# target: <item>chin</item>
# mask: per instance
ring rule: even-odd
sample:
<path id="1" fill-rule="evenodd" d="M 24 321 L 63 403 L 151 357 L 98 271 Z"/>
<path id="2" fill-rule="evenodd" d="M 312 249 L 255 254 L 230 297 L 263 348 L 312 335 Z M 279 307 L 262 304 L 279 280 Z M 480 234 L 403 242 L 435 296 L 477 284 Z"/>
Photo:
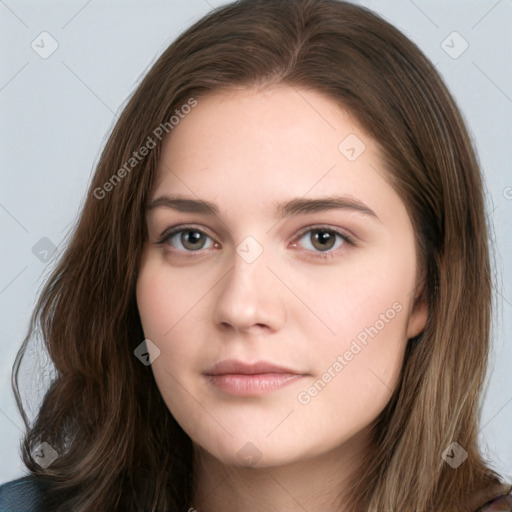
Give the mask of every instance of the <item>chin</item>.
<path id="1" fill-rule="evenodd" d="M 233 438 L 227 434 L 221 439 L 208 438 L 207 442 L 197 439 L 192 440 L 200 447 L 201 452 L 206 451 L 206 456 L 214 458 L 225 465 L 260 469 L 286 465 L 314 457 L 322 452 L 322 447 L 318 446 L 305 447 L 303 441 L 308 438 L 306 433 L 298 439 L 283 432 L 281 436 L 277 435 L 272 439 L 266 437 L 268 433 L 257 433 L 252 434 L 232 432 Z"/>

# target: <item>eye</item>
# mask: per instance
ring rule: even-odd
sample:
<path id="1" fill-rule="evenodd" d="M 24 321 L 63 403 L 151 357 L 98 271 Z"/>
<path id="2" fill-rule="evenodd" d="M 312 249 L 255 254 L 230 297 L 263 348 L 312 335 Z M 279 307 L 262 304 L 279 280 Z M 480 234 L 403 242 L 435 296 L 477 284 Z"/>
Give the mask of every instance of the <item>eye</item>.
<path id="1" fill-rule="evenodd" d="M 158 245 L 167 245 L 177 252 L 192 253 L 220 247 L 210 236 L 200 229 L 193 226 L 181 226 L 170 228 L 164 232 L 156 243 Z M 302 232 L 291 245 L 296 248 L 299 243 L 307 250 L 313 252 L 317 256 L 326 257 L 335 255 L 335 251 L 345 244 L 356 245 L 350 237 L 331 228 L 323 227 L 315 227 Z"/>
<path id="2" fill-rule="evenodd" d="M 353 246 L 353 243 L 350 237 L 330 228 L 321 227 L 317 228 L 314 228 L 300 234 L 298 240 L 307 250 L 324 253 L 332 252 L 347 243 Z M 296 246 L 297 242 L 292 245 Z"/>
<path id="3" fill-rule="evenodd" d="M 156 243 L 161 245 L 166 244 L 170 245 L 174 249 L 178 251 L 191 252 L 195 252 L 201 250 L 213 248 L 214 243 L 213 239 L 201 230 L 193 227 L 180 226 L 179 228 L 172 228 L 164 232 L 160 238 Z"/>

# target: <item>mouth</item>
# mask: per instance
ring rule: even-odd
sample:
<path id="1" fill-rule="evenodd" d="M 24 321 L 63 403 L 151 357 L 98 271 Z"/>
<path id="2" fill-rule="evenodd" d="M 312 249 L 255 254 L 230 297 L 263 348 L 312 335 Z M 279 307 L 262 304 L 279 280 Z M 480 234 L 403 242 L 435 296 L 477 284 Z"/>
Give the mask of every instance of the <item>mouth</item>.
<path id="1" fill-rule="evenodd" d="M 306 374 L 287 368 L 263 361 L 250 364 L 234 360 L 225 360 L 216 364 L 204 373 L 204 375 L 208 383 L 218 389 L 228 394 L 238 396 L 257 396 L 269 393 L 278 390 L 303 378 Z"/>

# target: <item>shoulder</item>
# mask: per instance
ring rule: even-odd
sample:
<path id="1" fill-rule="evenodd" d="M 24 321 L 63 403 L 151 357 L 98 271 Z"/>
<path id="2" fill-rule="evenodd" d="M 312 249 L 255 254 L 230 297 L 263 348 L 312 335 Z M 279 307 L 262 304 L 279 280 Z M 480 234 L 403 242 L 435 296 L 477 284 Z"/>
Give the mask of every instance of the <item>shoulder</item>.
<path id="1" fill-rule="evenodd" d="M 38 512 L 42 485 L 37 477 L 33 476 L 26 476 L 6 483 L 0 486 L 0 512 Z"/>
<path id="2" fill-rule="evenodd" d="M 512 486 L 506 493 L 500 494 L 488 501 L 475 512 L 512 512 Z"/>

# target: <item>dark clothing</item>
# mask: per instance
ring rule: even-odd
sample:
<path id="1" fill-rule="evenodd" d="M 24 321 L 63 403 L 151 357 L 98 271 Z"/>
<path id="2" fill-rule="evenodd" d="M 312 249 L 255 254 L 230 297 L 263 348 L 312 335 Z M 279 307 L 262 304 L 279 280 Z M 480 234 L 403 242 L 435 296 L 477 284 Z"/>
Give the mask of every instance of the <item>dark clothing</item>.
<path id="1" fill-rule="evenodd" d="M 39 512 L 39 504 L 42 489 L 38 482 L 38 479 L 32 476 L 28 476 L 12 481 L 0 486 L 0 512 Z"/>

